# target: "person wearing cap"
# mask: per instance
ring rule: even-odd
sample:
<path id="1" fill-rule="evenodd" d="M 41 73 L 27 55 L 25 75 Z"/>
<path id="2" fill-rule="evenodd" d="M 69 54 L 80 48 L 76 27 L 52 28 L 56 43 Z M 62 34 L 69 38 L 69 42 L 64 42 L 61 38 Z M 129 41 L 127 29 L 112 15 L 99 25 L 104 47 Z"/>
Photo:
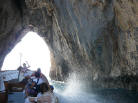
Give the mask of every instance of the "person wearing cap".
<path id="1" fill-rule="evenodd" d="M 35 77 L 33 80 L 36 81 L 36 82 L 38 85 L 43 83 L 44 82 L 49 85 L 48 78 L 47 80 L 46 76 L 41 73 L 41 69 L 39 67 L 36 72 L 33 74 L 31 75 Z"/>

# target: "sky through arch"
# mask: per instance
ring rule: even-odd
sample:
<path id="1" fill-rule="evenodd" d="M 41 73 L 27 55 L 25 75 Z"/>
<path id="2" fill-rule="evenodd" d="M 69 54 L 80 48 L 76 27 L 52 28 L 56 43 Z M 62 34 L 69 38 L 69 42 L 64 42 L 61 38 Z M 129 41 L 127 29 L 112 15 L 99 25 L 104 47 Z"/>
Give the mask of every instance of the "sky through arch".
<path id="1" fill-rule="evenodd" d="M 47 45 L 43 39 L 43 38 L 38 35 L 37 33 L 33 32 L 28 32 L 22 39 L 13 49 L 6 57 L 3 64 L 2 69 L 3 70 L 15 70 L 21 65 L 25 62 L 26 64 L 26 60 L 31 67 L 29 68 L 32 70 L 36 70 L 37 68 L 41 68 L 41 71 L 48 77 L 49 77 L 49 73 L 51 64 L 50 59 L 50 53 L 49 49 Z"/>

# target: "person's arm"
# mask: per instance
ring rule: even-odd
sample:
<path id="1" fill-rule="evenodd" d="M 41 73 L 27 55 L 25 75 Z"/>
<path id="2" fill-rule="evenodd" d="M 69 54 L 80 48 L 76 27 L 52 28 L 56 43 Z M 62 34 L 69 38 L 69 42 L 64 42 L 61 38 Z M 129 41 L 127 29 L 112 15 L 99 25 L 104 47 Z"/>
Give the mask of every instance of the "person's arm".
<path id="1" fill-rule="evenodd" d="M 29 70 L 28 68 L 32 67 L 31 66 L 27 66 L 29 67 L 25 67 Z"/>
<path id="2" fill-rule="evenodd" d="M 27 61 L 26 60 L 27 68 L 26 66 L 27 69 L 31 67 Z"/>
<path id="3" fill-rule="evenodd" d="M 25 87 L 25 97 L 24 97 L 25 99 L 28 95 L 27 89 Z"/>

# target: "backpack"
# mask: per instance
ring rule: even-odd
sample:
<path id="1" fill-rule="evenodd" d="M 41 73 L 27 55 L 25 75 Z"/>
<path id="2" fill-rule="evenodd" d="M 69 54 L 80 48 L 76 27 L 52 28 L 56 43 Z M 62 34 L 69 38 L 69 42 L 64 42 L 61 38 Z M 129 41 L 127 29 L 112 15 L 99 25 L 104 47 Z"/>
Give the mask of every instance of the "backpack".
<path id="1" fill-rule="evenodd" d="M 27 92 L 29 96 L 34 97 L 38 96 L 37 95 L 37 93 L 35 89 L 33 88 L 27 88 Z"/>

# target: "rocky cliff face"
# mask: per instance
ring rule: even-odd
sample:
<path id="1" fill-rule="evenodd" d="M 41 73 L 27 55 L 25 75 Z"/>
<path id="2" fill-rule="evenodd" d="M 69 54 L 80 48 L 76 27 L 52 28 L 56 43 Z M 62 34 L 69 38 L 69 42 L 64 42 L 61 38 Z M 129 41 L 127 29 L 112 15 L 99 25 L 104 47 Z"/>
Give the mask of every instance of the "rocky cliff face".
<path id="1" fill-rule="evenodd" d="M 52 64 L 50 75 L 52 79 L 59 80 L 65 80 L 70 77 L 72 73 L 76 75 L 78 79 L 85 81 L 89 81 L 90 85 L 94 86 L 105 87 L 110 88 L 111 87 L 133 89 L 138 89 L 137 79 L 138 73 L 138 10 L 138 4 L 137 0 L 40 0 L 12 0 L 14 1 L 6 0 L 1 0 L 0 9 L 0 18 L 1 22 L 0 35 L 0 65 L 2 65 L 3 60 L 6 55 L 22 37 L 27 31 L 32 30 L 38 32 L 45 40 L 49 46 L 51 52 L 51 56 Z"/>

